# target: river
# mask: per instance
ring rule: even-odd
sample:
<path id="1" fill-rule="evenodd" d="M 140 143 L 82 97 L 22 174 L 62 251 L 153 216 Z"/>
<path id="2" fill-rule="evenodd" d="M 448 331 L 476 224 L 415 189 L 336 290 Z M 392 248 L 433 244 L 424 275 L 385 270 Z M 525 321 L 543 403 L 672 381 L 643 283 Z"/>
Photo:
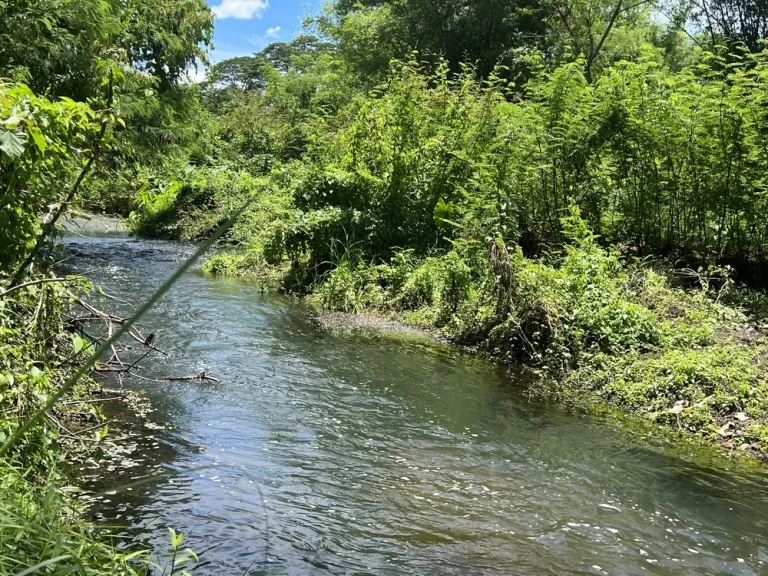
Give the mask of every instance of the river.
<path id="1" fill-rule="evenodd" d="M 256 286 L 189 273 L 142 323 L 171 355 L 142 363 L 149 377 L 189 375 L 205 369 L 221 379 L 221 384 L 126 382 L 126 387 L 145 390 L 154 407 L 149 420 L 166 428 L 134 422 L 124 410 L 107 403 L 111 418 L 123 421 L 124 447 L 137 447 L 137 452 L 88 471 L 92 488 L 103 492 L 93 511 L 106 524 L 124 526 L 159 549 L 166 545 L 168 525 L 186 534 L 186 541 L 207 563 L 194 574 L 456 574 L 564 575 L 569 574 L 768 574 L 768 476 L 759 467 L 718 460 L 707 450 L 665 448 L 663 442 L 650 443 L 610 422 L 550 403 L 528 399 L 526 378 L 515 371 L 436 345 L 320 330 L 305 307 L 281 296 L 261 294 Z M 126 314 L 151 293 L 192 250 L 175 243 L 140 241 L 119 236 L 90 238 L 70 237 L 65 242 L 68 267 L 91 278 L 107 292 L 132 303 L 108 305 Z M 162 470 L 167 474 L 134 488 L 126 486 L 135 479 L 152 477 Z"/>

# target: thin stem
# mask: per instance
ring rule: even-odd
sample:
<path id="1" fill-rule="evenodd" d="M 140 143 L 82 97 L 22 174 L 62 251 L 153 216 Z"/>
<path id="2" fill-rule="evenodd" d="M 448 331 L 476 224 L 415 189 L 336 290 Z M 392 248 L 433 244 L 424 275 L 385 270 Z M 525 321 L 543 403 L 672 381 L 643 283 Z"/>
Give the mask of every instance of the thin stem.
<path id="1" fill-rule="evenodd" d="M 126 320 L 117 331 L 96 350 L 83 365 L 78 368 L 74 373 L 59 389 L 56 393 L 49 397 L 45 405 L 36 412 L 21 426 L 15 432 L 0 449 L 0 457 L 6 456 L 16 443 L 40 421 L 77 383 L 81 379 L 88 374 L 100 358 L 144 316 L 195 263 L 204 254 L 220 239 L 250 205 L 256 196 L 253 196 L 235 213 L 228 220 L 222 224 L 210 238 L 198 248 L 196 252 L 179 267 L 174 273 L 140 308 L 133 317 Z"/>
<path id="2" fill-rule="evenodd" d="M 81 278 L 47 278 L 28 282 L 14 286 L 0 293 L 0 300 L 15 292 L 23 289 L 27 287 L 50 283 L 70 283 L 79 281 Z"/>

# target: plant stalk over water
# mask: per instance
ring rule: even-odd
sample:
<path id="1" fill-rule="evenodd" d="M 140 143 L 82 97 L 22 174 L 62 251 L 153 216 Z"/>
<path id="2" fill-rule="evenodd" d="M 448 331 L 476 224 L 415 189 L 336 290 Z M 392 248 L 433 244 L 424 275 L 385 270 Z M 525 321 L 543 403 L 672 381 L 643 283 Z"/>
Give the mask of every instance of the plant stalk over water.
<path id="1" fill-rule="evenodd" d="M 80 379 L 87 375 L 101 357 L 123 336 L 128 333 L 133 325 L 147 313 L 196 262 L 203 255 L 222 237 L 251 204 L 255 196 L 252 196 L 227 220 L 221 225 L 211 237 L 198 248 L 196 252 L 179 267 L 174 273 L 139 309 L 134 315 L 130 318 L 88 358 L 44 405 L 25 422 L 16 431 L 0 449 L 0 457 L 5 457 L 17 442 L 39 422 L 77 383 Z"/>

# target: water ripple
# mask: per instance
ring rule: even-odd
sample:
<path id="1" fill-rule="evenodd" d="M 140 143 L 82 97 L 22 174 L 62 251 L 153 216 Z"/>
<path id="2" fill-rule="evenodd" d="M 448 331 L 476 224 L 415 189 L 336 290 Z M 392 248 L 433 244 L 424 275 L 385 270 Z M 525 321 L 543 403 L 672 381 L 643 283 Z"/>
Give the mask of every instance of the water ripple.
<path id="1" fill-rule="evenodd" d="M 129 522 L 133 531 L 147 529 L 147 540 L 162 549 L 169 525 L 188 534 L 188 544 L 204 554 L 206 574 L 241 574 L 249 569 L 294 574 L 555 574 L 732 574 L 768 574 L 768 484 L 764 472 L 726 469 L 710 463 L 708 452 L 675 453 L 639 441 L 619 428 L 525 397 L 525 379 L 498 367 L 454 352 L 319 332 L 303 307 L 284 299 L 261 294 L 251 285 L 188 274 L 147 320 L 171 355 L 147 367 L 158 375 L 188 374 L 205 367 L 223 380 L 216 389 L 188 382 L 149 388 L 158 419 L 174 429 L 135 439 L 142 460 L 126 471 L 115 465 L 96 475 L 94 486 L 118 488 L 127 480 L 167 470 L 168 474 L 137 491 L 119 490 L 93 507 L 110 523 Z M 147 296 L 192 249 L 175 244 L 104 238 L 68 240 L 72 270 L 85 271 L 109 293 L 137 302 Z"/>

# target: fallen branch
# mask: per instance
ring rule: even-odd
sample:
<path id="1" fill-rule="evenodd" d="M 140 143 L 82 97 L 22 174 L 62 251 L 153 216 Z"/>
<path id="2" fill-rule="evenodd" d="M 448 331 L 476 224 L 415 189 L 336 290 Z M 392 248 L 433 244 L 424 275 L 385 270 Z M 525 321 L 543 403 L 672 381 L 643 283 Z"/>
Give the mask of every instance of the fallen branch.
<path id="1" fill-rule="evenodd" d="M 92 314 L 90 317 L 81 317 L 75 318 L 72 320 L 81 322 L 101 319 L 109 325 L 111 324 L 122 325 L 128 322 L 129 318 L 122 318 L 104 312 L 91 305 L 80 298 L 76 298 L 76 302 Z M 137 328 L 134 327 L 127 332 L 134 340 L 146 347 L 167 357 L 169 354 L 165 351 L 157 347 L 149 338 L 142 335 Z"/>
<path id="2" fill-rule="evenodd" d="M 97 291 L 100 295 L 105 297 L 111 300 L 116 301 L 120 303 L 128 305 L 132 304 L 132 302 L 125 300 L 123 300 L 113 295 L 107 293 L 103 291 L 102 287 L 98 287 Z"/>
<path id="3" fill-rule="evenodd" d="M 110 346 L 111 356 L 106 363 L 97 363 L 93 370 L 95 374 L 115 374 L 121 382 L 123 377 L 134 377 L 142 380 L 160 383 L 175 382 L 190 382 L 194 381 L 220 383 L 220 380 L 210 375 L 205 371 L 189 376 L 154 379 L 135 373 L 134 369 L 141 368 L 138 364 L 154 351 L 168 357 L 168 353 L 154 345 L 155 336 L 154 332 L 145 337 L 137 327 L 133 326 L 126 332 L 131 338 L 145 347 L 146 351 L 133 361 L 124 361 L 120 356 L 121 352 L 114 345 Z M 120 326 L 130 322 L 130 318 L 124 318 L 102 311 L 84 300 L 72 295 L 73 300 L 81 307 L 86 310 L 87 315 L 69 317 L 69 322 L 79 331 L 85 335 L 97 345 L 106 339 L 111 339 L 115 330 L 115 326 Z M 98 338 L 86 333 L 82 325 L 89 322 L 103 322 L 106 326 L 107 333 L 105 337 Z"/>
<path id="4" fill-rule="evenodd" d="M 214 377 L 209 375 L 206 371 L 202 371 L 196 375 L 183 377 L 167 378 L 163 379 L 163 381 L 171 382 L 182 381 L 209 381 L 219 384 L 220 380 Z"/>
<path id="5" fill-rule="evenodd" d="M 103 402 L 121 400 L 125 399 L 121 395 L 116 397 L 104 398 L 95 398 L 86 400 L 82 400 L 62 402 L 61 403 L 63 406 L 67 406 L 83 404 L 87 404 Z"/>
<path id="6" fill-rule="evenodd" d="M 104 427 L 115 422 L 111 420 L 105 422 L 101 422 L 95 425 L 84 429 L 80 429 L 74 432 L 76 435 L 80 436 L 87 433 L 98 429 L 102 429 Z"/>
<path id="7" fill-rule="evenodd" d="M 163 383 L 167 382 L 166 380 L 158 379 L 151 378 L 143 376 L 139 374 L 134 373 L 130 373 L 129 376 L 145 381 L 157 383 Z"/>

